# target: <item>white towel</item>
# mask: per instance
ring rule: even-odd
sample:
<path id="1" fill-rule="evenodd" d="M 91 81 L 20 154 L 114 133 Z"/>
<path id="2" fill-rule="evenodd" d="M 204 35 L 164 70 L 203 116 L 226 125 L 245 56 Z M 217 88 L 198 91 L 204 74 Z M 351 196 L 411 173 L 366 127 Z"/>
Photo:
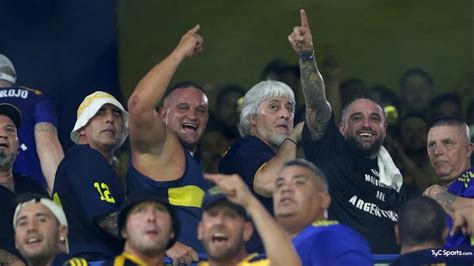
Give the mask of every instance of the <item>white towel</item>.
<path id="1" fill-rule="evenodd" d="M 379 179 L 381 183 L 386 185 L 396 190 L 399 192 L 403 183 L 403 179 L 400 170 L 396 166 L 393 161 L 393 160 L 387 150 L 382 146 L 381 147 L 377 155 L 377 161 L 379 169 Z"/>

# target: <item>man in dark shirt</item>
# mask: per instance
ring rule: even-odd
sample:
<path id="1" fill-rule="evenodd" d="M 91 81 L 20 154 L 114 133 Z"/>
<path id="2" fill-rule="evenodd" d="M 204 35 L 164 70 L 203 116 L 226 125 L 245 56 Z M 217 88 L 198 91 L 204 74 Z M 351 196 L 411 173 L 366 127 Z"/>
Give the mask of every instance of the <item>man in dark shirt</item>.
<path id="1" fill-rule="evenodd" d="M 121 146 L 127 137 L 128 114 L 120 103 L 111 95 L 105 92 L 97 91 L 85 98 L 79 107 L 77 120 L 74 128 L 71 133 L 71 138 L 77 145 L 71 148 L 59 165 L 56 175 L 53 193 L 54 201 L 63 207 L 69 224 L 70 254 L 75 257 L 85 258 L 89 261 L 102 261 L 117 255 L 122 249 L 121 243 L 118 238 L 116 220 L 119 209 L 125 197 L 124 189 L 116 172 L 112 165 L 115 150 Z"/>
<path id="2" fill-rule="evenodd" d="M 14 230 L 12 224 L 12 219 L 16 205 L 16 196 L 21 193 L 37 193 L 47 197 L 49 196 L 45 189 L 38 183 L 26 176 L 19 175 L 12 170 L 13 164 L 18 153 L 19 145 L 17 129 L 21 125 L 22 118 L 21 112 L 13 105 L 6 103 L 1 103 L 0 106 L 0 201 L 1 205 L 0 212 L 0 264 L 5 263 L 8 265 L 19 261 L 20 254 L 15 247 L 14 242 Z"/>
<path id="3" fill-rule="evenodd" d="M 306 104 L 306 122 L 303 132 L 303 141 L 306 158 L 320 168 L 328 177 L 329 191 L 332 199 L 332 203 L 329 209 L 329 218 L 337 220 L 350 226 L 361 233 L 369 242 L 374 253 L 394 253 L 398 252 L 393 229 L 398 217 L 395 211 L 402 203 L 403 198 L 401 193 L 402 179 L 389 154 L 382 145 L 386 132 L 387 125 L 382 108 L 374 101 L 367 98 L 358 98 L 352 101 L 343 109 L 341 123 L 336 126 L 331 107 L 326 98 L 324 82 L 316 64 L 313 47 L 313 42 L 305 11 L 301 10 L 301 26 L 294 27 L 288 38 L 299 59 L 302 86 Z"/>

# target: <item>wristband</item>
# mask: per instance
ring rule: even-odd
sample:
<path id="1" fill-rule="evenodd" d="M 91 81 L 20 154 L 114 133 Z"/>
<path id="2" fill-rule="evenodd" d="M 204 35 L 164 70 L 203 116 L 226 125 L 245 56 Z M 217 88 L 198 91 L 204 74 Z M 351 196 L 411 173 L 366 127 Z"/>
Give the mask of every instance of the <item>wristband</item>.
<path id="1" fill-rule="evenodd" d="M 305 62 L 310 61 L 312 61 L 314 58 L 314 50 L 309 54 L 298 54 L 298 56 L 301 60 Z"/>
<path id="2" fill-rule="evenodd" d="M 297 142 L 293 139 L 289 137 L 287 137 L 283 140 L 286 141 L 284 140 L 288 140 L 296 145 L 297 145 Z"/>

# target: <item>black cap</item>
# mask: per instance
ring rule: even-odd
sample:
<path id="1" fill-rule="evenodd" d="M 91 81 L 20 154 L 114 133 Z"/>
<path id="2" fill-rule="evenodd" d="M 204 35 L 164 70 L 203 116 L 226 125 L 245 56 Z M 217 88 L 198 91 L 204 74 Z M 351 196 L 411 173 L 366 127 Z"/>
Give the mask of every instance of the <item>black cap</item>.
<path id="1" fill-rule="evenodd" d="M 155 202 L 165 206 L 167 210 L 171 217 L 172 222 L 172 226 L 174 234 L 174 238 L 170 239 L 168 244 L 168 248 L 174 245 L 175 241 L 176 242 L 180 232 L 180 222 L 177 216 L 175 209 L 164 199 L 158 195 L 157 196 L 157 191 L 147 190 L 138 190 L 128 196 L 123 204 L 119 213 L 117 222 L 118 228 L 118 233 L 120 238 L 122 238 L 121 233 L 123 227 L 125 226 L 128 214 L 129 211 L 135 206 L 143 202 Z"/>
<path id="2" fill-rule="evenodd" d="M 19 109 L 13 105 L 8 103 L 0 103 L 0 115 L 4 115 L 10 118 L 14 123 L 18 129 L 22 121 L 22 115 Z"/>
<path id="3" fill-rule="evenodd" d="M 215 186 L 206 191 L 202 203 L 202 209 L 205 211 L 219 203 L 224 202 L 226 203 L 235 210 L 239 214 L 247 220 L 249 219 L 249 217 L 245 209 L 241 206 L 236 204 L 229 201 L 224 193 L 220 187 Z"/>

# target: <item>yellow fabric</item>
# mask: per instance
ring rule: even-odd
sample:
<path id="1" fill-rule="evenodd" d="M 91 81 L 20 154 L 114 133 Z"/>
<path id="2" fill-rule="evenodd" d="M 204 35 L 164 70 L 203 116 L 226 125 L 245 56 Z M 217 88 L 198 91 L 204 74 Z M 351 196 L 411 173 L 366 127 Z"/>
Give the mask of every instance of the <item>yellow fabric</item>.
<path id="1" fill-rule="evenodd" d="M 168 193 L 169 203 L 172 205 L 178 206 L 195 207 L 200 208 L 202 203 L 203 198 L 205 193 L 201 188 L 191 185 L 182 187 L 172 188 L 168 188 Z"/>
<path id="2" fill-rule="evenodd" d="M 147 265 L 144 261 L 137 257 L 124 251 L 123 253 L 115 257 L 113 266 L 123 266 L 126 260 L 128 260 L 132 262 L 137 265 L 141 265 L 145 266 Z"/>

